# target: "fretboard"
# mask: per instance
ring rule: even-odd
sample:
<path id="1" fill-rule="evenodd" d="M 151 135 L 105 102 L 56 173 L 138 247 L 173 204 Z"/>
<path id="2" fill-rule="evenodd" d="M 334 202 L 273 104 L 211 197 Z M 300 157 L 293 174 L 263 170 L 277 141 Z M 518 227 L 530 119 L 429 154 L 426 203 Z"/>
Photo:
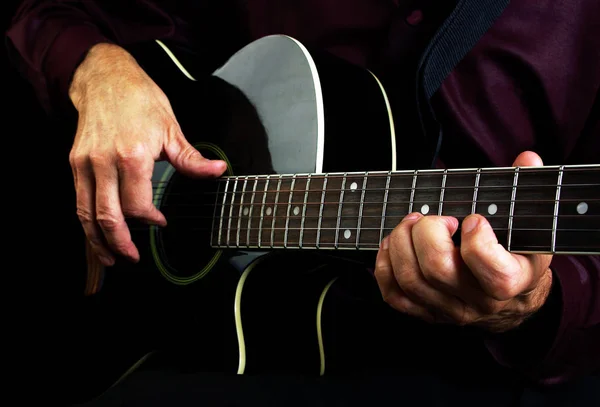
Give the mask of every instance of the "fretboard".
<path id="1" fill-rule="evenodd" d="M 453 216 L 460 220 L 471 214 L 479 214 L 487 218 L 501 243 L 511 252 L 529 253 L 582 254 L 600 254 L 600 165 L 580 166 L 530 167 L 350 173 L 232 176 L 220 180 L 215 206 L 211 245 L 216 248 L 359 249 L 378 249 L 380 241 L 392 231 L 408 213 L 417 212 L 427 215 Z"/>

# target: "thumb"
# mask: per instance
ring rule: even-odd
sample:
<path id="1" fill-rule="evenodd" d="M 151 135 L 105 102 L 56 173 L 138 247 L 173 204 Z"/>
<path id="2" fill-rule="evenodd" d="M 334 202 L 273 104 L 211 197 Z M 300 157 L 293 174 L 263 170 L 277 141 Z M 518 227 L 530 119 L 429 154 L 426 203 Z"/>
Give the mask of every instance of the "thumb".
<path id="1" fill-rule="evenodd" d="M 176 170 L 188 176 L 197 177 L 217 177 L 223 174 L 227 168 L 227 164 L 221 160 L 211 160 L 203 157 L 199 151 L 191 145 L 180 132 L 177 136 L 170 138 L 164 148 L 165 154 L 168 161 L 174 166 Z"/>
<path id="2" fill-rule="evenodd" d="M 541 157 L 537 154 L 530 151 L 526 151 L 518 155 L 513 164 L 513 166 L 520 166 L 524 167 L 529 166 L 544 166 Z"/>

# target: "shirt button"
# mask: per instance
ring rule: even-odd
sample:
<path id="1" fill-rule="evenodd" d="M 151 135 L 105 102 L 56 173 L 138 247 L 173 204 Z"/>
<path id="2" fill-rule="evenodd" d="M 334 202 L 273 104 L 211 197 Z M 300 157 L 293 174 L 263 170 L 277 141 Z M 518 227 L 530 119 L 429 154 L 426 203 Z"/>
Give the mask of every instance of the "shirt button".
<path id="1" fill-rule="evenodd" d="M 406 21 L 409 25 L 414 26 L 418 25 L 423 19 L 423 12 L 420 10 L 414 10 L 406 17 Z"/>

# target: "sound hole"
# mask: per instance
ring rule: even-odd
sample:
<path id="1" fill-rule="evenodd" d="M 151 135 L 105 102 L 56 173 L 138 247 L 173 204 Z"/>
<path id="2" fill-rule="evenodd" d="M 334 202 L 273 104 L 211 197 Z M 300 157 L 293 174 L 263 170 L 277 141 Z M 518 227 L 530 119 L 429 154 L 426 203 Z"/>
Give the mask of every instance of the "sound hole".
<path id="1" fill-rule="evenodd" d="M 210 248 L 211 229 L 212 227 L 217 184 L 214 180 L 196 179 L 174 172 L 163 191 L 159 207 L 166 217 L 168 225 L 155 231 L 154 257 L 160 271 L 166 278 L 174 283 L 183 285 L 191 283 L 203 277 L 211 270 L 218 257 L 218 252 Z"/>

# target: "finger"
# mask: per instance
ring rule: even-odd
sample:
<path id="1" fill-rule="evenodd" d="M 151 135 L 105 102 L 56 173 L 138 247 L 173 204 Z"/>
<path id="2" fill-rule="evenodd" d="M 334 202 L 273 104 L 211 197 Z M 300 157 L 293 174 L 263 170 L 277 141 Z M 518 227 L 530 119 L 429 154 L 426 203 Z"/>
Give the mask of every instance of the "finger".
<path id="1" fill-rule="evenodd" d="M 533 280 L 532 267 L 527 257 L 509 253 L 499 242 L 489 222 L 482 215 L 470 215 L 463 220 L 461 235 L 461 256 L 485 292 L 496 300 L 503 301 L 508 300 L 528 289 Z"/>
<path id="2" fill-rule="evenodd" d="M 430 285 L 445 293 L 455 296 L 472 305 L 487 305 L 487 296 L 480 289 L 476 280 L 468 270 L 460 255 L 460 249 L 456 247 L 452 238 L 458 229 L 459 223 L 456 218 L 450 217 L 429 216 L 416 223 L 412 229 L 412 237 L 419 267 L 424 278 Z"/>
<path id="3" fill-rule="evenodd" d="M 389 252 L 389 237 L 386 237 L 382 242 L 380 249 L 377 256 L 375 270 L 375 277 L 383 297 L 384 301 L 397 311 L 417 317 L 429 322 L 434 322 L 434 316 L 424 307 L 414 302 L 403 293 L 396 281 L 392 267 Z"/>
<path id="4" fill-rule="evenodd" d="M 183 174 L 190 176 L 207 177 L 217 177 L 221 175 L 225 172 L 227 165 L 223 160 L 210 160 L 202 156 L 200 152 L 191 145 L 177 128 L 169 135 L 167 143 L 164 148 L 167 159 L 175 168 L 175 169 Z"/>
<path id="5" fill-rule="evenodd" d="M 540 156 L 533 152 L 529 151 L 525 151 L 518 156 L 514 161 L 513 166 L 543 166 L 543 162 Z"/>
<path id="6" fill-rule="evenodd" d="M 390 255 L 392 266 L 396 280 L 401 290 L 412 300 L 427 307 L 433 314 L 441 314 L 461 325 L 468 323 L 474 318 L 473 311 L 460 299 L 436 289 L 425 280 L 421 270 L 412 235 L 414 226 L 421 222 L 430 222 L 427 218 L 417 213 L 414 213 L 406 217 L 394 230 L 390 236 Z"/>
<path id="7" fill-rule="evenodd" d="M 92 157 L 92 166 L 96 182 L 96 220 L 103 232 L 106 240 L 113 252 L 125 257 L 134 262 L 139 261 L 139 253 L 132 241 L 129 229 L 125 221 L 120 202 L 119 180 L 116 162 L 110 158 L 106 158 L 106 156 Z"/>
<path id="8" fill-rule="evenodd" d="M 76 174 L 75 179 L 77 214 L 86 236 L 94 252 L 104 266 L 112 266 L 115 260 L 103 238 L 102 232 L 95 218 L 95 184 L 92 171 L 87 159 L 75 159 L 73 172 Z"/>
<path id="9" fill-rule="evenodd" d="M 150 224 L 154 224 L 164 227 L 167 223 L 165 216 L 156 207 L 153 202 L 152 174 L 154 167 L 154 160 L 150 154 L 147 154 L 145 148 L 140 147 L 127 153 L 120 153 L 117 162 L 119 181 L 120 205 L 124 216 L 138 219 Z"/>

